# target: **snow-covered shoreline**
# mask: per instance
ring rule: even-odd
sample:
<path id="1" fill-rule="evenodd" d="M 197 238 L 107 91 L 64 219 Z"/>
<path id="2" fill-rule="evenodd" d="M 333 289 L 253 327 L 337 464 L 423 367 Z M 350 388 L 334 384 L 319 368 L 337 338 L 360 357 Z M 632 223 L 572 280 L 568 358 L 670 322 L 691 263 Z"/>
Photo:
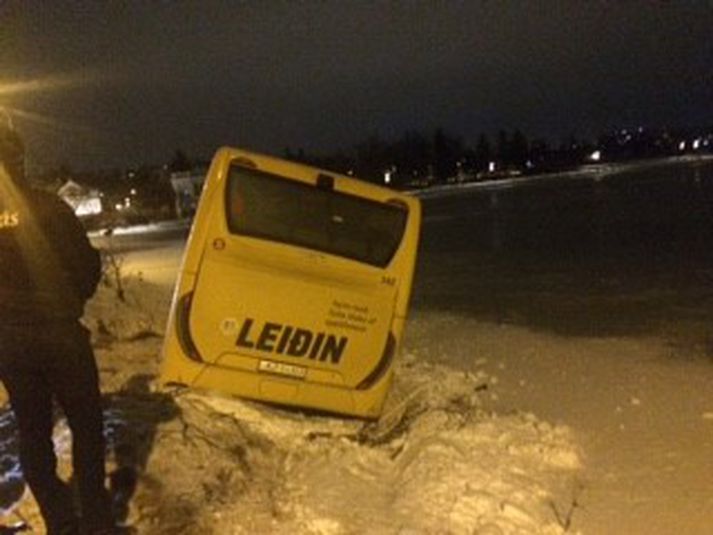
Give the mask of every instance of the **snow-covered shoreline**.
<path id="1" fill-rule="evenodd" d="M 641 170 L 663 166 L 713 161 L 713 155 L 701 154 L 703 155 L 691 155 L 677 156 L 665 158 L 618 163 L 589 164 L 576 169 L 559 172 L 520 176 L 508 178 L 475 181 L 453 184 L 442 184 L 423 189 L 410 190 L 411 194 L 424 199 L 463 194 L 468 192 L 481 190 L 485 191 L 511 188 L 539 182 L 556 181 L 564 179 L 573 180 L 602 180 L 603 178 L 625 173 L 634 170 Z"/>

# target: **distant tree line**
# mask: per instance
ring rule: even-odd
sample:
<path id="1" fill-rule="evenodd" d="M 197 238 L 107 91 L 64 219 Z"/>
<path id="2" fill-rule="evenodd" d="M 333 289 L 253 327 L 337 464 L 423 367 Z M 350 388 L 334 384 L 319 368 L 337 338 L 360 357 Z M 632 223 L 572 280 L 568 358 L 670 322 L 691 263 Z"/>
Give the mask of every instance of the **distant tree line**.
<path id="1" fill-rule="evenodd" d="M 486 177 L 497 178 L 507 173 L 530 174 L 563 171 L 588 163 L 651 158 L 695 152 L 713 152 L 713 128 L 655 129 L 638 127 L 633 129 L 620 129 L 602 135 L 594 142 L 579 139 L 573 134 L 556 143 L 540 138 L 531 139 L 519 129 L 510 131 L 500 130 L 494 136 L 482 132 L 471 144 L 441 128 L 429 132 L 410 130 L 391 140 L 373 135 L 347 149 L 321 154 L 309 153 L 303 149 L 284 148 L 283 156 L 290 160 L 305 163 L 382 184 L 388 172 L 391 185 L 396 187 L 419 186 L 454 180 L 465 181 Z M 136 202 L 147 207 L 163 207 L 172 202 L 173 196 L 170 179 L 173 173 L 184 172 L 201 173 L 208 167 L 209 160 L 190 156 L 179 147 L 162 165 L 146 165 L 130 168 L 75 173 L 66 163 L 32 178 L 47 189 L 56 189 L 69 179 L 105 192 L 109 206 L 116 198 L 119 202 L 131 191 L 135 191 Z"/>
<path id="2" fill-rule="evenodd" d="M 494 167 L 501 169 L 542 170 L 547 166 L 567 165 L 579 158 L 590 146 L 571 137 L 555 149 L 543 139 L 530 140 L 521 130 L 499 131 L 493 140 L 485 132 L 479 136 L 474 146 L 470 146 L 459 137 L 438 128 L 430 134 L 411 130 L 393 140 L 386 140 L 373 135 L 349 150 L 327 155 L 308 154 L 302 149 L 297 150 L 285 149 L 284 156 L 288 159 L 354 175 L 375 182 L 382 182 L 387 171 L 391 173 L 396 186 L 425 180 L 439 182 L 464 173 L 473 175 L 490 170 Z"/>
<path id="3" fill-rule="evenodd" d="M 692 150 L 713 152 L 713 128 L 701 129 L 623 129 L 602 135 L 594 142 L 578 139 L 573 133 L 555 145 L 542 138 L 529 139 L 519 128 L 513 131 L 500 130 L 493 138 L 482 132 L 473 146 L 440 128 L 430 133 L 409 130 L 396 139 L 386 140 L 374 135 L 348 149 L 325 155 L 308 154 L 304 149 L 285 149 L 284 156 L 289 159 L 356 176 L 370 181 L 383 183 L 387 171 L 394 186 L 442 182 L 461 177 L 467 180 L 489 173 L 494 176 L 507 171 L 523 174 L 543 173 L 568 170 L 588 162 L 641 159 L 674 155 Z"/>

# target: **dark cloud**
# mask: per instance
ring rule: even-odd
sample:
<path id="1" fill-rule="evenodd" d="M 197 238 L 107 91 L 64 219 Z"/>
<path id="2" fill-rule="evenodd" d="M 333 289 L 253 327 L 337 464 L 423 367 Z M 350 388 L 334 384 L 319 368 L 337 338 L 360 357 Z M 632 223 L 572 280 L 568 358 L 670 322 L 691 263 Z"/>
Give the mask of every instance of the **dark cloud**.
<path id="1" fill-rule="evenodd" d="M 287 146 L 321 150 L 348 145 L 372 133 L 394 135 L 408 128 L 444 127 L 471 139 L 483 130 L 519 127 L 533 134 L 556 137 L 572 132 L 587 136 L 617 124 L 662 124 L 711 123 L 713 58 L 713 5 L 705 3 L 525 1 L 499 2 L 162 2 L 53 2 L 19 1 L 0 3 L 0 83 L 56 77 L 73 82 L 36 92 L 0 94 L 0 103 L 51 118 L 51 124 L 18 118 L 31 141 L 33 160 L 47 166 L 62 160 L 80 165 L 104 165 L 166 160 L 178 145 L 191 153 L 209 153 L 220 144 L 236 144 L 277 152 Z"/>

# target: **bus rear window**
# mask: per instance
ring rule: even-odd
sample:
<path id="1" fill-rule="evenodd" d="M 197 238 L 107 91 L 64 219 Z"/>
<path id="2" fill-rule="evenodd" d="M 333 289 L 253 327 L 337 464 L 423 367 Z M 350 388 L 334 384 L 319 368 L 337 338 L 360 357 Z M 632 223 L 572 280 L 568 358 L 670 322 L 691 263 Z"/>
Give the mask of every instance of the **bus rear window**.
<path id="1" fill-rule="evenodd" d="M 228 226 L 231 233 L 259 238 L 302 247 L 355 260 L 375 266 L 384 267 L 390 262 L 401 242 L 406 225 L 407 209 L 399 205 L 382 203 L 330 190 L 326 190 L 253 169 L 233 165 L 230 170 L 226 197 Z"/>

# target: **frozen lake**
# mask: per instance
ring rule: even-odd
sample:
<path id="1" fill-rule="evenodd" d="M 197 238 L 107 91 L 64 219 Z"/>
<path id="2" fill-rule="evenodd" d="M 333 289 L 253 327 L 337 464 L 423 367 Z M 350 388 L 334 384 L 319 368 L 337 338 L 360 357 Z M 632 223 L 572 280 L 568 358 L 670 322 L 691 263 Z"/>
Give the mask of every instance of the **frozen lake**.
<path id="1" fill-rule="evenodd" d="M 660 307 L 685 306 L 690 294 L 698 294 L 713 278 L 713 164 L 711 160 L 642 165 L 604 175 L 563 177 L 522 183 L 516 187 L 496 189 L 457 189 L 424 198 L 425 221 L 414 303 L 419 307 L 461 310 L 483 319 L 503 319 L 505 307 L 513 312 L 508 320 L 565 333 L 623 333 L 641 330 L 665 312 Z M 631 299 L 620 300 L 622 317 L 614 317 L 608 297 L 625 297 L 655 289 L 668 294 L 670 301 Z M 549 306 L 550 314 L 543 314 L 538 299 L 561 299 L 561 308 Z M 578 301 L 589 296 L 601 298 L 582 309 Z"/>

